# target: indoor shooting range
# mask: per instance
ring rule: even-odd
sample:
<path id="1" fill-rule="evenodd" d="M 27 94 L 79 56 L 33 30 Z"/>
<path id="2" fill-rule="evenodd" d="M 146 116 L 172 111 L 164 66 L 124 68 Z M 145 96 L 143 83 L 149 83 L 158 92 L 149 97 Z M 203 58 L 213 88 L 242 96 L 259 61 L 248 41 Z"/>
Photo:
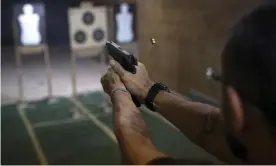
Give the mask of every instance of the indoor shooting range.
<path id="1" fill-rule="evenodd" d="M 107 74 L 112 70 L 109 63 L 112 59 L 119 63 L 130 76 L 139 73 L 140 69 L 138 64 L 143 64 L 151 81 L 155 83 L 162 83 L 184 101 L 207 104 L 213 107 L 220 107 L 223 96 L 221 88 L 227 78 L 223 74 L 221 57 L 227 42 L 232 40 L 229 36 L 233 30 L 233 26 L 259 5 L 271 2 L 264 0 L 213 0 L 209 1 L 201 0 L 61 0 L 55 1 L 37 0 L 2 0 L 1 6 L 1 164 L 6 165 L 119 165 L 124 164 L 124 158 L 122 142 L 117 134 L 115 110 L 119 108 L 116 96 L 128 92 L 134 108 L 138 110 L 146 124 L 153 145 L 161 152 L 171 157 L 195 160 L 207 160 L 217 164 L 226 164 L 229 158 L 215 154 L 212 150 L 207 150 L 184 133 L 182 128 L 171 122 L 166 113 L 151 110 L 147 103 L 150 93 L 148 92 L 145 100 L 134 94 L 123 79 L 127 77 L 118 74 L 119 79 L 126 88 L 119 92 L 114 89 L 108 94 L 103 81 L 108 78 Z M 157 108 L 158 102 L 154 103 L 148 102 Z M 271 105 L 275 104 L 274 99 L 269 101 Z M 158 98 L 157 91 L 152 97 Z M 138 141 L 139 135 L 134 140 Z M 125 110 L 128 104 L 124 104 Z M 217 148 L 219 144 L 212 146 Z M 142 151 L 146 154 L 151 152 Z"/>

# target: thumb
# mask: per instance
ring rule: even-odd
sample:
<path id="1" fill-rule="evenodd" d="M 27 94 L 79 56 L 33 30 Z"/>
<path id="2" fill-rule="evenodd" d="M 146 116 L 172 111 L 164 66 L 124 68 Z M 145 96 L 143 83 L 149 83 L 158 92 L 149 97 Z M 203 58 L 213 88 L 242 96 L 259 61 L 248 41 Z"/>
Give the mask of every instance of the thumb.
<path id="1" fill-rule="evenodd" d="M 127 71 L 117 62 L 115 60 L 111 60 L 109 63 L 111 67 L 115 72 L 117 74 L 121 77 L 124 76 Z"/>

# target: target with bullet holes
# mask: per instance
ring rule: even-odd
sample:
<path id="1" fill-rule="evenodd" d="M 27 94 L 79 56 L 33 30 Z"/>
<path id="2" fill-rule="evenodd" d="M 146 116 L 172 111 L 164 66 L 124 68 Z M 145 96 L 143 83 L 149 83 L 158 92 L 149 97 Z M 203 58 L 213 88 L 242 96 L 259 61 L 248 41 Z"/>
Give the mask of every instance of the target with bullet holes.
<path id="1" fill-rule="evenodd" d="M 80 7 L 74 8 L 68 8 L 69 32 L 71 49 L 74 50 L 84 49 L 91 48 L 100 47 L 104 46 L 106 42 L 108 37 L 107 32 L 107 9 L 104 7 L 94 7 L 91 3 L 90 5 L 84 4 L 85 5 L 80 5 Z"/>

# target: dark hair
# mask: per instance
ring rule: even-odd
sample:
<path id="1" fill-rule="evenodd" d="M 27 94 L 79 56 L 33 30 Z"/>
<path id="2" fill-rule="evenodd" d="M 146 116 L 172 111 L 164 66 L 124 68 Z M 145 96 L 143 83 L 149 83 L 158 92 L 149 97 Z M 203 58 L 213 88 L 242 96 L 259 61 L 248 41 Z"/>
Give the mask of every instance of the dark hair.
<path id="1" fill-rule="evenodd" d="M 231 85 L 237 90 L 243 101 L 250 103 L 262 111 L 266 118 L 276 126 L 276 5 L 271 4 L 269 5 L 261 6 L 259 7 L 249 14 L 244 16 L 233 28 L 229 39 L 223 52 L 222 59 L 222 83 L 225 85 Z"/>

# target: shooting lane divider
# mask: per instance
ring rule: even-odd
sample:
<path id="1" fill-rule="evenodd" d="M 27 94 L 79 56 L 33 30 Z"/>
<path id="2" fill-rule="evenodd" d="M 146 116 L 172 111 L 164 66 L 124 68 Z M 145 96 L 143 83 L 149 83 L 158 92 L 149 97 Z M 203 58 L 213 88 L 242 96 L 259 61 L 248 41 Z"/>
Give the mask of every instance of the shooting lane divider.
<path id="1" fill-rule="evenodd" d="M 31 140 L 31 142 L 32 144 L 39 161 L 41 165 L 48 165 L 48 163 L 47 158 L 46 158 L 41 146 L 39 140 L 36 135 L 32 126 L 25 113 L 25 109 L 21 107 L 17 107 L 18 112 L 23 123 Z"/>
<path id="2" fill-rule="evenodd" d="M 51 99 L 53 97 L 52 94 L 52 78 L 51 65 L 49 55 L 48 46 L 46 45 L 38 45 L 40 46 L 27 47 L 21 46 L 17 46 L 15 50 L 16 67 L 17 71 L 18 85 L 18 91 L 19 97 L 18 101 L 17 110 L 22 121 L 27 131 L 29 137 L 33 146 L 34 150 L 41 165 L 48 165 L 48 162 L 43 151 L 38 138 L 37 137 L 35 133 L 34 128 L 30 122 L 25 112 L 25 108 L 31 107 L 26 102 L 24 98 L 24 93 L 23 72 L 23 65 L 22 61 L 21 56 L 25 54 L 36 53 L 42 53 L 44 57 L 44 63 L 46 66 L 47 88 L 47 98 Z"/>
<path id="3" fill-rule="evenodd" d="M 75 123 L 86 121 L 90 121 L 90 118 L 86 117 L 82 117 L 84 118 L 74 119 L 70 118 L 61 120 L 48 121 L 40 122 L 33 124 L 32 126 L 34 129 L 37 128 L 49 127 L 53 127 L 61 125 L 65 125 Z M 111 116 L 111 114 L 109 113 L 103 113 L 95 115 L 96 118 Z"/>
<path id="4" fill-rule="evenodd" d="M 87 118 L 83 118 L 75 119 L 69 118 L 67 119 L 59 120 L 49 121 L 39 122 L 35 124 L 32 125 L 34 129 L 35 128 L 49 127 L 53 127 L 61 125 L 65 125 L 73 123 L 85 121 L 89 120 L 91 120 Z"/>
<path id="5" fill-rule="evenodd" d="M 24 99 L 23 84 L 23 77 L 22 66 L 22 62 L 20 53 L 20 49 L 18 48 L 17 47 L 15 51 L 16 55 L 15 53 L 16 65 L 17 72 L 18 84 L 18 91 L 19 99 L 18 99 L 20 104 L 24 104 Z"/>
<path id="6" fill-rule="evenodd" d="M 46 47 L 48 46 L 44 47 L 44 62 L 46 66 L 46 70 L 47 84 L 48 96 L 47 96 L 50 102 L 51 102 L 51 101 L 53 98 L 53 94 L 52 79 L 52 70 L 50 58 L 49 51 L 48 47 Z"/>
<path id="7" fill-rule="evenodd" d="M 77 67 L 76 62 L 76 54 L 73 50 L 71 53 L 71 78 L 72 94 L 72 98 L 76 98 L 77 96 L 77 87 L 76 68 Z"/>
<path id="8" fill-rule="evenodd" d="M 25 100 L 24 97 L 24 91 L 23 74 L 23 70 L 22 55 L 34 53 L 42 53 L 45 66 L 46 75 L 47 81 L 47 98 L 48 98 L 50 103 L 52 103 L 53 99 L 53 95 L 52 78 L 52 72 L 51 63 L 50 59 L 48 46 L 44 44 L 45 45 L 33 46 L 28 47 L 22 46 L 17 46 L 15 52 L 16 65 L 18 82 L 18 92 L 19 98 L 18 100 L 21 107 L 28 107 L 28 105 Z"/>

